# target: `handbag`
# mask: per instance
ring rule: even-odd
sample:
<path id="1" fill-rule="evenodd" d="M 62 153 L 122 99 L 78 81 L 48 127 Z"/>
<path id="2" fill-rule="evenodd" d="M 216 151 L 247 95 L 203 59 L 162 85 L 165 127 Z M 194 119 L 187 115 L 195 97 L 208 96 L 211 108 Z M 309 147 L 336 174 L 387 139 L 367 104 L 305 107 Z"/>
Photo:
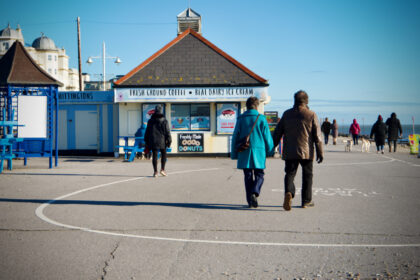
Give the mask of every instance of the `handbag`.
<path id="1" fill-rule="evenodd" d="M 255 121 L 249 134 L 245 137 L 237 141 L 236 148 L 237 153 L 242 152 L 246 150 L 250 147 L 250 137 L 253 130 L 258 120 L 259 116 L 260 115 L 258 115 Z"/>

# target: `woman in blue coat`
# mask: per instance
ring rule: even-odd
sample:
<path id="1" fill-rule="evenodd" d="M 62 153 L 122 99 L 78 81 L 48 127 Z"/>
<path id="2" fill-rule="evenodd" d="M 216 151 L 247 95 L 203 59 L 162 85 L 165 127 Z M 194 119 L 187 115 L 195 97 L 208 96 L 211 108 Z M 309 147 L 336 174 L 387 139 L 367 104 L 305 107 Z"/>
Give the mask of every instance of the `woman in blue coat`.
<path id="1" fill-rule="evenodd" d="M 232 138 L 231 155 L 231 159 L 237 159 L 237 169 L 243 169 L 245 180 L 246 199 L 250 208 L 254 207 L 254 208 L 258 207 L 257 197 L 259 196 L 264 180 L 264 170 L 266 166 L 266 157 L 274 154 L 274 147 L 272 138 L 266 118 L 262 115 L 258 113 L 257 109 L 259 105 L 259 100 L 255 97 L 249 97 L 246 103 L 247 111 L 238 117 Z M 236 148 L 239 141 L 250 133 L 250 132 L 255 122 L 255 126 L 250 136 L 250 147 L 242 152 L 238 152 Z"/>

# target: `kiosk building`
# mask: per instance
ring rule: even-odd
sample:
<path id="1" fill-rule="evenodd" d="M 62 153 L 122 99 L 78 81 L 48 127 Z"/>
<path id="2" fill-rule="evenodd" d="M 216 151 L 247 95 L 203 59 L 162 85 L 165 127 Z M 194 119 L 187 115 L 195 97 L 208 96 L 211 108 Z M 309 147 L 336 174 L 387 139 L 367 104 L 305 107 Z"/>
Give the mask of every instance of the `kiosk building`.
<path id="1" fill-rule="evenodd" d="M 147 123 L 157 104 L 162 105 L 166 117 L 169 121 L 173 140 L 172 147 L 172 153 L 215 154 L 228 154 L 230 150 L 230 138 L 236 123 L 237 116 L 246 110 L 245 102 L 251 95 L 260 98 L 260 106 L 259 110 L 262 114 L 265 106 L 270 100 L 267 80 L 256 74 L 206 39 L 200 34 L 201 28 L 201 16 L 189 8 L 178 15 L 178 36 L 161 49 L 116 82 L 114 92 L 114 102 L 118 104 L 119 110 L 119 136 L 132 136 L 142 123 Z"/>

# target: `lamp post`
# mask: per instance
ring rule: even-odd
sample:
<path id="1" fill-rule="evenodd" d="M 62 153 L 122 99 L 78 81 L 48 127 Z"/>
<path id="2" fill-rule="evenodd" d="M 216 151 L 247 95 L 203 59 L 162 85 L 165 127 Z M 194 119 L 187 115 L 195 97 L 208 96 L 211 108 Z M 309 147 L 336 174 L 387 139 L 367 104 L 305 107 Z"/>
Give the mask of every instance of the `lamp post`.
<path id="1" fill-rule="evenodd" d="M 103 90 L 107 89 L 106 88 L 105 86 L 106 84 L 106 59 L 115 59 L 114 63 L 115 63 L 118 65 L 122 62 L 120 58 L 119 57 L 115 57 L 107 56 L 106 53 L 105 42 L 103 42 L 103 45 L 102 56 L 89 57 L 87 61 L 86 62 L 90 65 L 92 62 L 93 64 L 93 59 L 102 59 L 103 77 L 102 75 L 103 85 Z"/>

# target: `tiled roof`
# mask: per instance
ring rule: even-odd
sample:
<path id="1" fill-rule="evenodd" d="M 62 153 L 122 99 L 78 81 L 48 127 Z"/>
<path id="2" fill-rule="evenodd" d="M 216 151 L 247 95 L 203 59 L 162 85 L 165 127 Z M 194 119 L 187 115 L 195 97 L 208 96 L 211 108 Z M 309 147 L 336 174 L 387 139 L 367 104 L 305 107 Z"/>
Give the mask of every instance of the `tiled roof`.
<path id="1" fill-rule="evenodd" d="M 28 53 L 20 41 L 16 41 L 7 52 L 0 60 L 0 85 L 53 85 L 62 86 L 62 84 L 51 76 L 40 67 L 37 64 Z"/>
<path id="2" fill-rule="evenodd" d="M 250 70 L 221 50 L 192 29 L 188 29 L 137 67 L 116 82 L 116 87 L 155 87 L 198 86 L 268 86 L 267 81 Z"/>

